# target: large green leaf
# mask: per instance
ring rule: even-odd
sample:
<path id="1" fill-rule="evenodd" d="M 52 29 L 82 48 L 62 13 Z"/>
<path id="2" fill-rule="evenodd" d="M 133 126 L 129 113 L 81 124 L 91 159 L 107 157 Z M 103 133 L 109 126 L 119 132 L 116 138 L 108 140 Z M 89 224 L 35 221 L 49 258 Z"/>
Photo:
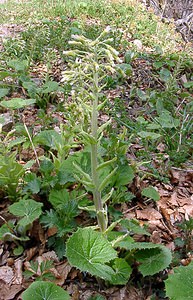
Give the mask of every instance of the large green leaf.
<path id="1" fill-rule="evenodd" d="M 142 195 L 155 201 L 158 201 L 160 198 L 160 196 L 158 192 L 153 186 L 149 186 L 149 187 L 143 189 L 142 191 Z"/>
<path id="2" fill-rule="evenodd" d="M 49 81 L 45 83 L 41 88 L 43 93 L 47 94 L 58 90 L 59 84 L 55 81 Z"/>
<path id="3" fill-rule="evenodd" d="M 117 285 L 125 285 L 127 283 L 132 272 L 132 268 L 129 265 L 124 259 L 120 258 L 116 258 L 113 262 L 113 266 L 112 266 L 115 271 L 115 275 L 113 275 L 110 281 L 112 284 Z"/>
<path id="4" fill-rule="evenodd" d="M 9 206 L 9 211 L 14 215 L 20 217 L 24 217 L 17 223 L 21 226 L 26 226 L 33 223 L 33 221 L 37 219 L 41 214 L 42 212 L 41 207 L 44 205 L 41 203 L 39 203 L 31 199 L 23 200 L 24 199 L 20 200 L 20 201 Z"/>
<path id="5" fill-rule="evenodd" d="M 35 140 L 34 138 L 34 143 L 42 145 L 47 146 L 53 149 L 56 149 L 56 142 L 60 144 L 62 144 L 61 137 L 61 135 L 54 130 L 45 130 L 36 135 Z"/>
<path id="6" fill-rule="evenodd" d="M 54 206 L 52 207 L 56 208 L 61 205 L 63 205 L 69 201 L 69 192 L 65 189 L 61 190 L 52 190 L 50 193 L 49 198 L 49 202 Z"/>
<path id="7" fill-rule="evenodd" d="M 112 277 L 115 273 L 113 269 L 106 264 L 117 257 L 117 252 L 113 248 L 110 242 L 108 242 L 106 238 L 99 232 L 94 231 L 90 228 L 85 228 L 83 229 L 78 229 L 69 239 L 66 246 L 66 255 L 68 259 L 70 264 L 76 267 L 82 271 L 86 271 L 93 275 L 110 281 Z"/>
<path id="8" fill-rule="evenodd" d="M 29 62 L 28 64 L 28 60 L 22 60 L 14 59 L 16 60 L 11 60 L 7 62 L 7 65 L 12 68 L 19 72 L 21 71 L 25 71 L 27 69 Z"/>
<path id="9" fill-rule="evenodd" d="M 137 252 L 135 256 L 137 261 L 141 263 L 139 267 L 139 271 L 141 272 L 143 276 L 153 275 L 163 270 L 168 267 L 172 260 L 172 258 L 171 251 L 167 248 L 165 246 L 157 245 L 157 248 L 140 250 Z"/>
<path id="10" fill-rule="evenodd" d="M 132 182 L 133 179 L 135 175 L 134 174 L 132 167 L 128 165 L 121 165 L 117 168 L 119 169 L 116 172 L 116 176 L 115 174 L 116 179 L 115 186 L 119 186 L 126 185 L 131 182 Z"/>
<path id="11" fill-rule="evenodd" d="M 141 131 L 137 133 L 139 134 L 138 135 L 142 138 L 151 140 L 155 140 L 160 138 L 161 136 L 160 134 L 152 132 L 145 131 Z"/>
<path id="12" fill-rule="evenodd" d="M 9 89 L 7 88 L 0 88 L 0 98 L 2 98 L 8 94 L 9 93 Z"/>
<path id="13" fill-rule="evenodd" d="M 13 98 L 10 100 L 4 100 L 0 102 L 0 105 L 6 108 L 9 108 L 15 110 L 13 109 L 18 109 L 23 108 L 30 105 L 34 104 L 37 101 L 34 99 L 29 99 L 17 98 Z"/>
<path id="14" fill-rule="evenodd" d="M 71 298 L 70 297 L 67 292 L 62 289 L 62 288 L 51 282 L 37 281 L 31 284 L 27 290 L 23 292 L 22 296 L 22 300 L 68 300 Z"/>
<path id="15" fill-rule="evenodd" d="M 184 267 L 185 266 L 179 266 L 181 267 L 174 268 L 174 274 L 169 275 L 168 279 L 165 281 L 166 291 L 166 295 L 172 300 L 193 300 L 193 262 L 191 262 L 188 266 Z"/>
<path id="16" fill-rule="evenodd" d="M 141 226 L 141 224 L 135 219 L 122 219 L 120 223 L 121 226 L 125 229 L 125 228 L 132 234 L 146 235 L 150 236 L 150 234 L 147 230 L 147 226 Z"/>

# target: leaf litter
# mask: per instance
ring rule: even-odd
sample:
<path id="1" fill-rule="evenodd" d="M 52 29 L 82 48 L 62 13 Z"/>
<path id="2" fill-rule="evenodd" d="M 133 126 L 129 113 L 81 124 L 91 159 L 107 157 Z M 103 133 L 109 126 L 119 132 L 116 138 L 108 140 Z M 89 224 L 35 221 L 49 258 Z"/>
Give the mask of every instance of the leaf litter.
<path id="1" fill-rule="evenodd" d="M 183 169 L 171 168 L 170 172 L 170 183 L 166 184 L 155 181 L 160 197 L 159 201 L 152 203 L 138 202 L 136 206 L 132 207 L 122 204 L 120 208 L 126 218 L 135 218 L 139 221 L 141 225 L 148 224 L 151 235 L 150 241 L 154 243 L 163 243 L 174 251 L 175 249 L 174 239 L 181 236 L 177 225 L 183 221 L 193 217 L 193 170 L 188 167 Z M 64 286 L 72 296 L 72 300 L 81 299 L 86 299 L 99 295 L 94 282 L 92 278 L 85 278 L 79 271 L 75 270 L 69 265 L 67 261 L 58 262 L 57 256 L 54 251 L 49 252 L 45 252 L 46 237 L 44 232 L 38 222 L 33 226 L 32 235 L 39 244 L 43 245 L 42 250 L 37 246 L 26 249 L 25 254 L 25 258 L 19 259 L 10 263 L 12 258 L 7 247 L 3 246 L 0 253 L 1 266 L 0 269 L 0 291 L 1 289 L 0 299 L 4 300 L 21 299 L 21 293 L 29 283 L 24 279 L 23 272 L 24 268 L 30 270 L 30 266 L 29 262 L 36 257 L 36 261 L 54 260 L 54 267 L 51 271 L 55 277 L 55 282 L 59 285 Z M 114 287 L 104 290 L 101 289 L 100 294 L 108 299 L 116 300 L 117 299 L 123 299 L 140 300 L 144 299 L 149 300 L 148 296 L 144 298 L 145 291 L 129 286 L 121 288 Z M 162 84 L 154 78 L 152 82 L 148 80 L 148 75 L 151 71 L 145 60 L 138 60 L 135 64 L 134 80 L 140 84 L 142 89 L 146 87 L 157 86 L 161 88 Z M 24 28 L 15 25 L 0 26 L 0 37 L 15 37 Z M 37 121 L 37 111 L 25 108 L 23 112 L 26 119 L 26 123 L 29 127 Z M 52 73 L 55 78 L 60 79 L 63 68 L 62 62 L 59 57 L 55 66 L 53 66 Z M 110 99 L 126 95 L 126 88 L 118 88 L 107 92 Z M 47 111 L 48 114 L 52 114 L 53 118 L 58 119 L 58 123 L 65 122 L 65 118 L 57 112 L 53 112 L 53 108 L 50 106 Z M 37 79 L 41 73 L 45 72 L 45 65 L 40 65 L 33 69 L 34 73 Z M 26 151 L 22 153 L 22 160 L 27 161 L 34 158 L 34 154 Z M 165 145 L 160 143 L 157 149 L 161 153 L 165 151 Z M 5 206 L 1 204 L 1 213 L 4 217 L 7 214 Z M 141 241 L 141 235 L 135 235 L 136 241 Z M 37 124 L 35 128 L 37 132 L 41 129 L 41 125 Z M 100 118 L 105 120 L 109 117 L 104 114 Z M 130 112 L 135 118 L 136 109 Z M 132 146 L 140 149 L 140 145 L 137 144 Z M 138 190 L 139 185 L 131 187 Z M 40 153 L 43 154 L 43 149 L 40 147 Z M 136 108 L 140 109 L 138 104 Z"/>

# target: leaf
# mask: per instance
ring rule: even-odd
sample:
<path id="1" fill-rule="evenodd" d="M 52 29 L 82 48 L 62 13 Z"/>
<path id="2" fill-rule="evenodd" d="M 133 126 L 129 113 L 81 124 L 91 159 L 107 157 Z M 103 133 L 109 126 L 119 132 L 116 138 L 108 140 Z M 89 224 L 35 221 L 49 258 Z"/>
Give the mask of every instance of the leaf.
<path id="1" fill-rule="evenodd" d="M 145 242 L 130 242 L 127 238 L 117 244 L 115 245 L 118 246 L 121 248 L 123 248 L 130 251 L 135 250 L 144 249 L 142 250 L 147 249 L 153 249 L 159 247 L 159 245 L 151 243 Z"/>
<path id="2" fill-rule="evenodd" d="M 99 189 L 99 191 L 101 191 L 108 185 L 109 185 L 112 178 L 116 172 L 118 168 L 117 166 L 113 171 L 104 178 L 100 184 Z"/>
<path id="3" fill-rule="evenodd" d="M 59 205 L 63 205 L 67 202 L 69 201 L 69 192 L 65 189 L 61 190 L 52 190 L 50 193 L 49 197 L 49 201 L 53 206 L 56 209 Z"/>
<path id="4" fill-rule="evenodd" d="M 122 165 L 118 167 L 118 169 L 116 173 L 116 179 L 115 186 L 119 186 L 128 185 L 126 184 L 131 183 L 134 177 L 134 173 L 132 167 L 128 165 Z"/>
<path id="5" fill-rule="evenodd" d="M 151 199 L 155 201 L 158 201 L 160 198 L 160 196 L 158 192 L 153 186 L 149 186 L 149 187 L 143 189 L 141 194 L 146 197 Z"/>
<path id="6" fill-rule="evenodd" d="M 23 61 L 17 60 L 11 60 L 7 62 L 7 65 L 12 68 L 16 70 L 17 71 L 25 71 L 27 69 L 28 65 L 28 61 L 26 60 L 21 60 Z"/>
<path id="7" fill-rule="evenodd" d="M 27 183 L 25 187 L 24 186 L 24 191 L 30 191 L 34 194 L 36 194 L 40 192 L 41 184 L 41 179 L 36 176 L 37 175 L 33 173 L 30 173 L 26 174 L 26 175 L 24 179 Z"/>
<path id="8" fill-rule="evenodd" d="M 175 268 L 174 269 L 174 274 L 170 274 L 168 278 L 165 282 L 166 292 L 167 297 L 168 297 L 172 300 L 185 300 L 190 299 L 188 300 L 193 300 L 193 262 L 192 262 L 187 266 L 182 266 Z"/>
<path id="9" fill-rule="evenodd" d="M 20 201 L 9 206 L 9 212 L 18 217 L 23 217 L 18 223 L 18 225 L 26 227 L 27 225 L 32 224 L 34 220 L 35 220 L 40 216 L 42 212 L 41 207 L 44 205 L 42 204 L 30 199 L 24 200 L 20 200 Z"/>
<path id="10" fill-rule="evenodd" d="M 37 281 L 31 284 L 27 290 L 23 292 L 22 296 L 22 300 L 68 300 L 71 298 L 70 297 L 67 292 L 62 289 L 62 288 L 51 282 Z"/>
<path id="11" fill-rule="evenodd" d="M 157 248 L 151 249 L 149 249 L 139 250 L 135 256 L 138 262 L 142 263 L 141 264 L 138 268 L 140 272 L 141 272 L 143 276 L 153 275 L 163 270 L 168 267 L 172 260 L 172 256 L 170 250 L 164 246 L 158 245 L 157 244 Z"/>
<path id="12" fill-rule="evenodd" d="M 41 88 L 43 93 L 47 94 L 58 90 L 59 84 L 55 81 L 49 81 L 45 83 Z"/>
<path id="13" fill-rule="evenodd" d="M 169 111 L 165 110 L 160 114 L 160 116 L 155 118 L 155 120 L 159 123 L 162 128 L 175 128 L 180 125 L 180 120 L 172 117 L 171 113 Z"/>
<path id="14" fill-rule="evenodd" d="M 17 109 L 24 108 L 25 107 L 33 104 L 37 102 L 36 101 L 35 99 L 29 99 L 17 98 L 13 98 L 10 100 L 4 100 L 0 102 L 0 105 L 6 108 L 9 108 L 15 110 L 13 109 Z"/>
<path id="15" fill-rule="evenodd" d="M 133 219 L 122 219 L 120 223 L 120 225 L 124 228 L 126 228 L 129 232 L 140 235 L 146 235 L 150 236 L 150 233 L 146 230 L 145 226 L 141 226 L 139 222 L 137 220 Z"/>
<path id="16" fill-rule="evenodd" d="M 193 81 L 190 81 L 183 83 L 184 87 L 187 88 L 193 88 Z"/>
<path id="17" fill-rule="evenodd" d="M 168 69 L 164 68 L 162 68 L 159 72 L 159 73 L 161 80 L 166 81 L 164 82 L 168 82 L 172 77 L 172 74 L 171 73 Z"/>
<path id="18" fill-rule="evenodd" d="M 34 143 L 42 145 L 47 146 L 53 149 L 56 149 L 55 141 L 56 142 L 62 145 L 61 140 L 61 135 L 54 130 L 44 130 L 35 136 Z"/>
<path id="19" fill-rule="evenodd" d="M 26 141 L 26 137 L 19 137 L 17 138 L 16 138 L 13 140 L 9 142 L 8 147 L 10 150 L 13 146 L 14 147 L 23 143 Z"/>
<path id="20" fill-rule="evenodd" d="M 23 246 L 20 245 L 16 248 L 14 248 L 13 253 L 15 256 L 20 256 L 24 251 L 24 250 Z"/>
<path id="21" fill-rule="evenodd" d="M 112 268 L 115 270 L 115 275 L 112 276 L 110 282 L 111 284 L 118 285 L 125 285 L 127 283 L 132 272 L 132 268 L 130 266 L 124 259 L 120 258 L 116 258 L 113 262 Z"/>
<path id="22" fill-rule="evenodd" d="M 138 135 L 142 138 L 155 140 L 161 137 L 161 135 L 157 133 L 144 131 L 140 131 L 139 133 L 138 131 Z"/>
<path id="23" fill-rule="evenodd" d="M 125 75 L 130 76 L 132 75 L 132 66 L 130 64 L 126 63 L 121 63 L 123 64 L 119 64 L 118 67 L 123 71 Z"/>
<path id="24" fill-rule="evenodd" d="M 13 223 L 9 221 L 8 223 L 8 227 L 7 224 L 3 224 L 0 228 L 0 240 L 4 240 L 4 234 L 8 233 L 6 232 L 11 233 L 11 229 L 15 228 L 14 227 L 14 224 Z"/>
<path id="25" fill-rule="evenodd" d="M 117 257 L 117 252 L 113 248 L 110 242 L 108 242 L 106 238 L 99 232 L 94 231 L 90 228 L 86 228 L 82 229 L 79 229 L 68 239 L 66 247 L 66 255 L 68 260 L 70 264 L 78 268 L 82 271 L 88 272 L 92 275 L 108 280 L 111 280 L 111 278 L 115 273 L 111 267 L 106 264 Z"/>
<path id="26" fill-rule="evenodd" d="M 9 92 L 9 89 L 5 88 L 0 88 L 0 98 L 2 98 L 6 96 Z"/>

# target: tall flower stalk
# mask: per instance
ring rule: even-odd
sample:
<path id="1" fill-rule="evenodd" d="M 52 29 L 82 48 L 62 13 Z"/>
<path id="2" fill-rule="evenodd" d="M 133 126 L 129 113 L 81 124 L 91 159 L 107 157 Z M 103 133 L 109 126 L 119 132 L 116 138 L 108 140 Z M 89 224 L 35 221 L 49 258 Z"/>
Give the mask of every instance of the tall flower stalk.
<path id="1" fill-rule="evenodd" d="M 109 29 L 107 27 L 97 39 L 93 41 L 81 36 L 73 35 L 73 41 L 68 42 L 77 49 L 69 51 L 65 51 L 64 54 L 71 57 L 69 64 L 70 69 L 64 72 L 63 73 L 63 81 L 72 84 L 73 96 L 74 101 L 77 103 L 77 107 L 82 108 L 79 120 L 77 120 L 77 125 L 81 128 L 80 135 L 82 138 L 82 142 L 90 146 L 91 164 L 91 173 L 89 174 L 85 172 L 79 165 L 74 164 L 76 171 L 76 177 L 88 190 L 92 192 L 95 212 L 96 212 L 98 224 L 101 232 L 105 232 L 108 224 L 106 201 L 111 197 L 112 192 L 102 197 L 102 192 L 109 183 L 116 170 L 116 168 L 106 176 L 101 176 L 107 166 L 115 161 L 116 157 L 112 160 L 103 162 L 99 154 L 100 141 L 105 129 L 109 124 L 110 120 L 99 126 L 98 121 L 99 112 L 105 104 L 106 100 L 100 103 L 100 92 L 104 89 L 103 80 L 107 73 L 111 72 L 112 73 L 116 72 L 115 67 L 115 61 L 119 61 L 118 53 L 114 48 L 110 46 L 111 39 L 106 39 Z"/>

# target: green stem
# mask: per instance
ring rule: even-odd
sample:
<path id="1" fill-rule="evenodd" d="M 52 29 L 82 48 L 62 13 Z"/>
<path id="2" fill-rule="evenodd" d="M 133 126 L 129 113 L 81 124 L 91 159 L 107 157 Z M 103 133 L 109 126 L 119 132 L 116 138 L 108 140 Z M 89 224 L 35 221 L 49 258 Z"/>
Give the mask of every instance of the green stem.
<path id="1" fill-rule="evenodd" d="M 107 225 L 107 219 L 106 214 L 104 210 L 101 198 L 101 193 L 99 190 L 99 184 L 100 186 L 99 178 L 99 174 L 97 170 L 98 164 L 98 145 L 97 141 L 98 137 L 97 131 L 98 127 L 98 105 L 99 91 L 98 74 L 97 70 L 94 70 L 94 76 L 93 74 L 94 84 L 94 88 L 93 93 L 94 97 L 92 109 L 91 126 L 91 133 L 96 142 L 95 144 L 91 144 L 91 170 L 92 178 L 94 186 L 93 193 L 93 199 L 96 210 L 98 224 L 102 232 L 106 231 Z"/>

